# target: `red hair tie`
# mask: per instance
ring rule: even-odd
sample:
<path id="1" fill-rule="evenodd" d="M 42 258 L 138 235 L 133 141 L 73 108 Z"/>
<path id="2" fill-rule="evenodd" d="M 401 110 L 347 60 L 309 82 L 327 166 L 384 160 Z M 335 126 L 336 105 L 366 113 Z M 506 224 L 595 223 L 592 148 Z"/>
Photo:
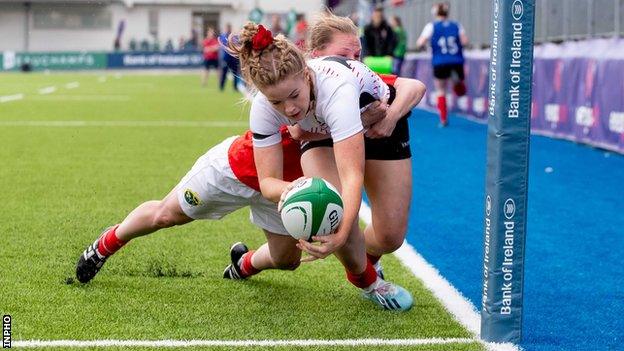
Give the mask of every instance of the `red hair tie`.
<path id="1" fill-rule="evenodd" d="M 259 25 L 258 32 L 253 36 L 252 41 L 252 48 L 259 51 L 264 49 L 273 43 L 273 37 L 271 31 L 267 30 L 263 25 Z"/>

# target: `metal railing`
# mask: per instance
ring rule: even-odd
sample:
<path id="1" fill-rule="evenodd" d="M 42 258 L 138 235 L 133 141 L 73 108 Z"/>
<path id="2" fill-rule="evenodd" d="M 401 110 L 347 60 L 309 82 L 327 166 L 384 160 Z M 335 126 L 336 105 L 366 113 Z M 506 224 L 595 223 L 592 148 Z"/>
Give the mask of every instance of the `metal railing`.
<path id="1" fill-rule="evenodd" d="M 624 35 L 624 0 L 536 0 L 535 35 L 535 42 L 559 42 L 559 41 Z M 490 28 L 491 0 L 446 0 L 450 5 L 450 18 L 459 21 L 464 27 L 470 39 L 472 47 L 480 48 L 489 46 L 490 38 Z M 392 6 L 390 1 L 386 0 L 383 4 L 385 9 L 386 17 L 396 15 L 400 17 L 408 34 L 408 49 L 413 50 L 417 39 L 426 23 L 432 20 L 431 7 L 442 0 L 406 0 L 404 5 L 396 7 Z M 368 0 L 343 0 L 335 10 L 336 14 L 349 15 L 358 9 L 359 2 L 364 1 L 373 2 Z"/>

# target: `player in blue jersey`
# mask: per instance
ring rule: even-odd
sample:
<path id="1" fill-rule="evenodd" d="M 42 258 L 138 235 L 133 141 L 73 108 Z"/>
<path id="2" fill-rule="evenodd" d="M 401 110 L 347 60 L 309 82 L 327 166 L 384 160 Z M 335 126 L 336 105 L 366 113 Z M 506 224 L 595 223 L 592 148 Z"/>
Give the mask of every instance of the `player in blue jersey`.
<path id="1" fill-rule="evenodd" d="M 440 112 L 440 122 L 443 127 L 448 125 L 446 95 L 448 80 L 452 78 L 453 84 L 453 90 L 457 96 L 463 96 L 466 92 L 466 88 L 464 82 L 464 65 L 463 48 L 468 42 L 468 38 L 462 25 L 457 22 L 448 20 L 449 10 L 449 5 L 446 3 L 437 3 L 432 8 L 432 14 L 436 19 L 432 22 L 428 23 L 417 41 L 417 49 L 424 47 L 428 42 L 431 47 L 434 81 L 437 97 L 437 105 Z"/>

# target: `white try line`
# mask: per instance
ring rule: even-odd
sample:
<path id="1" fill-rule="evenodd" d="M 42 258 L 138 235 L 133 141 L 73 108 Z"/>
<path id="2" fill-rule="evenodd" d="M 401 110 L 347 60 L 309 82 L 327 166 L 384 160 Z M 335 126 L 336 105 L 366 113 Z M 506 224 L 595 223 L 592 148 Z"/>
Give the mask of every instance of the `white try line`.
<path id="1" fill-rule="evenodd" d="M 56 91 L 58 89 L 54 86 L 48 86 L 50 87 L 45 87 L 38 90 L 38 93 L 42 95 L 50 94 Z"/>
<path id="2" fill-rule="evenodd" d="M 241 121 L 178 121 L 174 120 L 164 121 L 88 121 L 81 120 L 73 121 L 0 121 L 0 126 L 7 126 L 20 127 L 24 126 L 31 127 L 196 127 L 219 128 L 242 127 L 248 127 L 250 123 Z"/>
<path id="3" fill-rule="evenodd" d="M 24 348 L 47 347 L 147 347 L 191 347 L 195 346 L 214 347 L 277 347 L 292 346 L 299 347 L 322 346 L 403 346 L 426 345 L 455 344 L 463 344 L 477 342 L 473 339 L 467 338 L 432 338 L 430 339 L 350 339 L 328 340 L 315 340 L 311 339 L 305 340 L 92 340 L 88 341 L 68 340 L 36 340 L 14 341 L 11 346 Z"/>
<path id="4" fill-rule="evenodd" d="M 24 98 L 24 94 L 20 93 L 19 94 L 9 95 L 4 96 L 0 96 L 0 103 L 4 103 L 12 101 L 20 100 Z"/>
<path id="5" fill-rule="evenodd" d="M 475 336 L 474 340 L 481 343 L 492 351 L 518 351 L 521 349 L 512 343 L 505 344 L 487 343 L 480 340 L 480 316 L 473 304 L 467 299 L 451 284 L 429 263 L 405 240 L 403 244 L 394 254 L 401 262 L 405 266 L 418 278 L 422 281 L 427 289 L 431 291 L 434 295 L 460 324 Z M 368 225 L 372 222 L 372 215 L 370 207 L 363 201 L 360 208 L 359 216 L 362 221 Z"/>

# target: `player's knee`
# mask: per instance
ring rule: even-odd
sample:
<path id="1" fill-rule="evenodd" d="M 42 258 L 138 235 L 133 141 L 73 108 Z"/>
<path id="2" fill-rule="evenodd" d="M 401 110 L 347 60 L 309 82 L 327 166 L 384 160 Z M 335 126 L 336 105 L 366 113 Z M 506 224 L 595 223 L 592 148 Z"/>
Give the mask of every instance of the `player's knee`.
<path id="1" fill-rule="evenodd" d="M 298 257 L 282 257 L 273 260 L 276 267 L 275 268 L 282 270 L 290 270 L 292 271 L 298 268 L 300 264 L 300 258 Z"/>
<path id="2" fill-rule="evenodd" d="M 160 206 L 155 215 L 153 220 L 154 226 L 160 229 L 164 228 L 168 228 L 177 225 L 179 221 L 178 222 L 177 216 L 164 206 Z"/>
<path id="3" fill-rule="evenodd" d="M 405 237 L 406 229 L 403 227 L 397 227 L 393 228 L 389 228 L 390 230 L 383 231 L 383 234 L 378 237 L 378 239 L 384 250 L 388 253 L 393 252 L 399 248 L 400 248 L 404 241 Z"/>

